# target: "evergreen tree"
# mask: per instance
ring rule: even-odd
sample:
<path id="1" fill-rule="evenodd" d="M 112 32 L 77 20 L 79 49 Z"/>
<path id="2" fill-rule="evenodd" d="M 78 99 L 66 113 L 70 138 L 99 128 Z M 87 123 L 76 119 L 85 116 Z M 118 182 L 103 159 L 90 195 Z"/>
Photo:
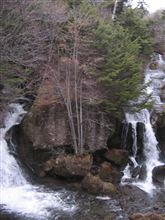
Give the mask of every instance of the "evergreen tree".
<path id="1" fill-rule="evenodd" d="M 118 16 L 117 20 L 123 28 L 127 29 L 130 34 L 131 38 L 132 41 L 137 40 L 139 44 L 140 48 L 139 47 L 140 51 L 139 51 L 141 55 L 146 56 L 150 55 L 153 51 L 152 52 L 153 48 L 152 42 L 151 33 L 149 30 L 149 22 L 148 20 L 144 18 L 146 11 L 140 8 L 133 9 L 131 8 L 127 8 L 122 12 L 120 16 Z"/>
<path id="2" fill-rule="evenodd" d="M 144 62 L 144 58 L 148 58 L 152 51 L 153 46 L 152 43 L 151 33 L 149 29 L 148 21 L 143 18 L 145 14 L 141 8 L 132 9 L 129 5 L 118 15 L 114 22 L 110 23 L 105 21 L 100 22 L 96 31 L 96 46 L 102 56 L 104 56 L 105 60 L 104 64 L 101 66 L 100 73 L 98 77 L 99 82 L 103 84 L 106 89 L 107 93 L 107 97 L 101 101 L 105 106 L 108 111 L 114 112 L 120 114 L 122 109 L 132 103 L 134 103 L 130 101 L 136 100 L 144 91 L 144 86 L 142 86 L 142 69 Z M 142 103 L 138 103 L 139 107 L 142 108 L 147 104 L 144 102 Z"/>
<path id="3" fill-rule="evenodd" d="M 132 41 L 129 33 L 127 29 L 125 29 L 120 25 L 116 23 L 115 25 L 111 25 L 102 23 L 99 26 L 96 32 L 96 45 L 102 54 L 105 54 L 105 63 L 101 68 L 101 72 L 98 77 L 99 81 L 105 85 L 109 99 L 103 100 L 102 101 L 105 105 L 108 111 L 114 111 L 119 113 L 120 109 L 128 104 L 129 101 L 135 99 L 139 96 L 140 90 L 140 79 L 141 63 L 138 57 L 139 53 L 139 49 L 140 47 L 137 40 Z"/>

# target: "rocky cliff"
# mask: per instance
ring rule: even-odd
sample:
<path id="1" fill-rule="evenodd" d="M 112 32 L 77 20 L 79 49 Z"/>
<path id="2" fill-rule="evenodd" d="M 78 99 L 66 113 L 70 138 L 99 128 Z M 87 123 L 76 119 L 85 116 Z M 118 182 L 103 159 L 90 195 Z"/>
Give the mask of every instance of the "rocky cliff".
<path id="1" fill-rule="evenodd" d="M 70 127 L 69 121 L 69 117 L 67 107 L 65 102 L 59 94 L 58 86 L 54 80 L 52 75 L 49 75 L 49 79 L 44 80 L 39 89 L 37 95 L 36 99 L 31 109 L 25 118 L 22 125 L 23 131 L 29 139 L 33 145 L 34 149 L 42 149 L 59 147 L 66 146 L 72 146 L 73 140 Z M 115 129 L 115 125 L 116 121 L 114 117 L 107 113 L 97 104 L 98 100 L 104 96 L 104 92 L 96 83 L 95 79 L 86 75 L 87 78 L 83 82 L 83 90 L 82 94 L 83 98 L 82 109 L 82 113 L 83 143 L 83 147 L 85 151 L 94 151 L 99 149 L 103 149 L 107 147 L 107 140 L 112 134 Z M 73 111 L 73 120 L 75 124 L 75 128 L 77 126 L 76 117 L 76 113 L 74 110 L 74 102 L 75 102 L 74 98 L 73 89 L 70 90 L 71 95 L 71 99 Z M 60 85 L 65 93 L 65 86 L 62 81 Z"/>
<path id="2" fill-rule="evenodd" d="M 159 115 L 156 126 L 157 127 L 156 136 L 159 143 L 160 151 L 161 149 L 161 155 L 164 159 L 165 157 L 165 113 L 161 113 L 163 114 Z"/>

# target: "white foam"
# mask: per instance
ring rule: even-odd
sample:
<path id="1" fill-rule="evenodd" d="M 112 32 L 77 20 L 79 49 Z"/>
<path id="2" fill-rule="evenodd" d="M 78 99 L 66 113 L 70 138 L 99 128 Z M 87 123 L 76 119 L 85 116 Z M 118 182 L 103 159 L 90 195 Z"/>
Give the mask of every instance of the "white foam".
<path id="1" fill-rule="evenodd" d="M 158 143 L 156 139 L 155 134 L 150 121 L 150 114 L 148 110 L 146 109 L 142 109 L 141 111 L 133 113 L 127 113 L 125 114 L 126 122 L 132 124 L 133 142 L 134 159 L 132 159 L 135 168 L 138 165 L 135 159 L 137 151 L 137 134 L 136 136 L 137 123 L 139 122 L 143 123 L 145 128 L 143 137 L 144 139 L 144 152 L 143 152 L 146 159 L 144 162 L 146 167 L 147 175 L 146 179 L 143 181 L 136 181 L 132 183 L 145 191 L 152 194 L 152 193 L 155 188 L 154 184 L 152 182 L 152 171 L 154 167 L 164 164 L 159 160 L 159 152 L 157 148 Z M 149 83 L 149 85 L 146 89 L 146 93 L 152 95 L 152 98 L 155 102 L 154 107 L 155 109 L 162 105 L 163 104 L 160 99 L 160 93 L 159 89 L 161 89 L 163 85 L 164 87 L 165 74 L 162 69 L 165 65 L 165 63 L 160 55 L 159 57 L 158 55 L 159 61 L 159 69 L 155 70 L 151 70 L 147 69 L 146 72 L 145 79 L 145 83 Z M 131 179 L 130 167 L 128 163 L 124 171 L 123 184 L 126 179 Z"/>
<path id="2" fill-rule="evenodd" d="M 22 213 L 22 214 L 35 217 L 37 219 L 46 219 L 50 214 L 51 216 L 50 209 L 60 210 L 72 212 L 76 209 L 76 204 L 69 204 L 61 199 L 63 194 L 62 192 L 52 192 L 42 188 L 31 185 L 25 178 L 22 171 L 19 166 L 15 158 L 10 154 L 7 143 L 5 139 L 5 135 L 8 130 L 14 125 L 19 124 L 23 116 L 26 112 L 23 109 L 21 105 L 17 104 L 10 105 L 10 110 L 5 121 L 5 128 L 0 129 L 0 204 L 2 204 L 4 208 L 8 210 L 8 211 Z"/>

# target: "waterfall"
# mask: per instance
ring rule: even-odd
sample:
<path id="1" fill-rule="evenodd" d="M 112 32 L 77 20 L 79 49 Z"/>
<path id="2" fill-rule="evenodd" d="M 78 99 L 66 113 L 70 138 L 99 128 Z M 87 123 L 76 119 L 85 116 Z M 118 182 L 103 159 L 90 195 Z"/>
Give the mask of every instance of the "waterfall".
<path id="1" fill-rule="evenodd" d="M 8 145 L 5 139 L 6 132 L 13 126 L 19 124 L 22 119 L 26 113 L 23 108 L 20 104 L 11 104 L 9 107 L 9 111 L 4 124 L 4 128 L 0 128 L 0 206 L 9 212 L 14 212 L 21 213 L 26 216 L 31 217 L 38 220 L 44 219 L 48 219 L 49 215 L 51 215 L 50 208 L 55 209 L 53 210 L 71 211 L 75 210 L 76 206 L 72 203 L 68 204 L 67 201 L 62 200 L 63 194 L 67 197 L 63 191 L 54 192 L 50 190 L 45 188 L 32 185 L 27 181 L 22 171 L 13 155 L 11 153 Z"/>
<path id="2" fill-rule="evenodd" d="M 155 187 L 152 182 L 152 171 L 154 167 L 164 164 L 159 159 L 158 143 L 156 139 L 154 131 L 151 124 L 151 117 L 150 112 L 146 109 L 142 109 L 140 112 L 132 113 L 127 112 L 125 115 L 127 127 L 130 123 L 132 127 L 132 137 L 133 141 L 132 146 L 133 155 L 130 156 L 130 159 L 133 165 L 132 169 L 138 167 L 142 169 L 145 167 L 146 172 L 146 176 L 142 180 L 138 179 L 139 177 L 137 175 L 136 179 L 132 180 L 134 185 L 135 185 L 147 192 L 151 193 Z M 159 112 L 161 111 L 164 103 L 160 100 L 160 89 L 164 86 L 165 78 L 165 74 L 162 69 L 165 67 L 165 63 L 163 60 L 161 55 L 158 55 L 158 59 L 157 61 L 158 65 L 157 69 L 152 70 L 148 68 L 145 74 L 145 83 L 149 83 L 149 85 L 146 89 L 147 94 L 151 95 L 154 102 L 154 109 Z M 138 161 L 136 161 L 138 145 L 137 142 L 137 126 L 138 122 L 143 123 L 144 127 L 143 138 L 143 153 L 144 159 L 143 163 Z M 124 171 L 124 176 L 122 180 L 123 183 L 128 182 L 128 180 L 132 179 L 131 166 L 128 164 Z M 126 142 L 124 139 L 124 143 Z"/>

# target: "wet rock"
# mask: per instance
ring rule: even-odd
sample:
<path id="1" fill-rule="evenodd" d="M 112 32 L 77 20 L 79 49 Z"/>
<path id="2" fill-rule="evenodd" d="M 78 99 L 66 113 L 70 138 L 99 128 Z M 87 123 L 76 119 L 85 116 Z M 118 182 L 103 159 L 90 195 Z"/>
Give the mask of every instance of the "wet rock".
<path id="1" fill-rule="evenodd" d="M 35 173 L 38 177 L 45 177 L 46 175 L 46 173 L 42 166 L 36 166 L 34 167 Z"/>
<path id="2" fill-rule="evenodd" d="M 122 209 L 124 209 L 126 213 L 134 213 L 140 210 L 142 210 L 143 207 L 149 207 L 150 205 L 151 199 L 149 195 L 145 192 L 137 187 L 138 186 L 130 185 L 124 185 L 126 186 L 122 186 L 119 188 L 120 192 L 120 196 L 119 200 L 122 207 Z"/>
<path id="3" fill-rule="evenodd" d="M 160 155 L 162 159 L 165 159 L 165 133 L 164 135 L 165 127 L 165 112 L 162 114 L 158 115 L 158 117 L 156 125 L 157 128 L 156 133 L 156 137 L 159 143 L 159 145 L 161 153 Z"/>
<path id="4" fill-rule="evenodd" d="M 52 171 L 55 175 L 60 176 L 66 178 L 78 177 L 82 177 L 86 175 L 90 170 L 92 165 L 93 159 L 91 155 L 78 156 L 76 155 L 59 155 L 56 159 L 52 159 L 48 161 L 44 164 L 44 170 L 47 171 Z"/>
<path id="5" fill-rule="evenodd" d="M 140 166 L 135 167 L 132 171 L 132 178 L 136 178 L 139 174 L 141 169 Z"/>
<path id="6" fill-rule="evenodd" d="M 144 146 L 144 132 L 145 128 L 144 123 L 138 122 L 137 125 L 137 129 L 136 127 L 137 133 L 137 148 L 136 161 L 140 163 L 140 162 L 144 161 L 144 152 L 143 154 L 144 150 L 143 152 Z"/>
<path id="7" fill-rule="evenodd" d="M 130 156 L 133 156 L 134 153 L 132 148 L 133 144 L 132 128 L 132 124 L 130 123 L 128 124 L 123 125 L 126 127 L 124 127 L 125 129 L 125 137 L 126 135 L 125 146 L 123 146 L 127 149 L 125 150 L 128 150 Z"/>
<path id="8" fill-rule="evenodd" d="M 123 144 L 124 145 L 123 147 L 128 151 L 130 156 L 134 156 L 135 152 L 134 152 L 135 150 L 133 146 L 134 141 L 133 130 L 135 128 L 133 128 L 131 123 L 125 123 L 123 129 L 123 135 L 125 136 L 125 140 Z M 138 122 L 136 126 L 137 142 L 137 148 L 136 157 L 136 161 L 140 163 L 141 162 L 144 160 L 143 150 L 144 146 L 144 142 L 143 137 L 145 127 L 143 123 L 139 122 Z"/>
<path id="9" fill-rule="evenodd" d="M 139 176 L 139 180 L 144 181 L 145 180 L 147 176 L 147 171 L 146 166 L 147 165 L 143 164 L 140 169 Z"/>
<path id="10" fill-rule="evenodd" d="M 116 121 L 115 131 L 112 136 L 110 136 L 107 142 L 107 145 L 109 149 L 116 148 L 114 149 L 118 148 L 121 148 L 122 139 L 122 135 L 121 135 L 124 128 L 122 127 L 125 125 L 121 124 L 121 122 L 117 120 Z"/>
<path id="11" fill-rule="evenodd" d="M 149 68 L 152 70 L 154 70 L 158 69 L 159 63 L 156 61 L 154 61 L 149 64 Z"/>
<path id="12" fill-rule="evenodd" d="M 104 158 L 108 161 L 111 162 L 116 165 L 119 166 L 123 167 L 127 165 L 129 158 L 128 151 L 120 149 L 111 149 L 107 150 L 104 154 Z"/>
<path id="13" fill-rule="evenodd" d="M 88 192 L 92 194 L 98 195 L 100 194 L 104 195 L 108 195 L 111 194 L 109 195 L 115 194 L 117 193 L 117 189 L 116 188 L 113 184 L 109 182 L 105 182 L 101 180 L 99 176 L 95 176 L 89 173 L 88 173 L 87 177 L 86 175 L 82 182 L 82 188 L 86 190 Z"/>
<path id="14" fill-rule="evenodd" d="M 113 166 L 109 163 L 107 162 L 105 162 L 101 164 L 99 174 L 100 179 L 106 182 L 110 182 L 114 184 L 119 184 L 123 175 L 123 174 L 120 170 Z"/>
<path id="15" fill-rule="evenodd" d="M 162 166 L 158 166 L 153 169 L 152 174 L 153 181 L 155 184 L 159 184 L 164 185 L 165 177 L 165 165 L 160 165 Z"/>
<path id="16" fill-rule="evenodd" d="M 136 213 L 132 215 L 128 218 L 131 220 L 165 220 L 165 215 L 158 214 L 154 213 L 140 214 L 142 213 Z"/>

